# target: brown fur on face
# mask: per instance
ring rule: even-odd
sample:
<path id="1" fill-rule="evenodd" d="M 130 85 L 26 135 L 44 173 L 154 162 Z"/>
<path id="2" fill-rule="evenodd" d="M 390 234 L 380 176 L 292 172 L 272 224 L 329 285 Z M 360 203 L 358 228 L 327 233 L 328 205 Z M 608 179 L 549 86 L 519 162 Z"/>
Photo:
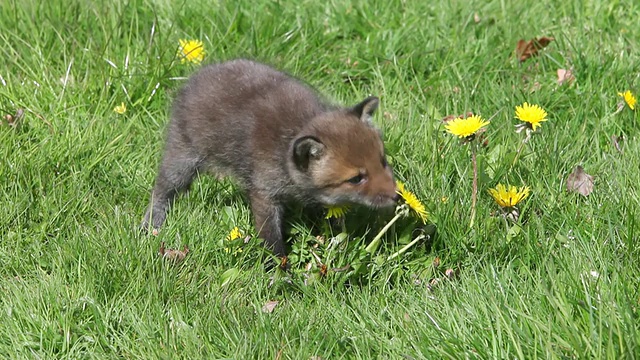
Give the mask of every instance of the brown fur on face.
<path id="1" fill-rule="evenodd" d="M 263 64 L 243 59 L 205 66 L 191 77 L 174 101 L 172 116 L 167 131 L 164 152 L 149 205 L 142 223 L 142 228 L 158 228 L 163 224 L 168 209 L 176 194 L 189 187 L 196 174 L 206 171 L 233 177 L 246 192 L 250 200 L 256 228 L 268 247 L 277 255 L 285 255 L 282 227 L 285 204 L 295 201 L 304 205 L 357 203 L 372 207 L 392 206 L 397 196 L 391 169 L 386 165 L 382 140 L 370 120 L 378 106 L 378 98 L 370 97 L 350 108 L 335 106 L 324 101 L 311 87 L 288 75 Z"/>
<path id="2" fill-rule="evenodd" d="M 396 189 L 392 171 L 386 162 L 383 144 L 379 132 L 365 119 L 358 118 L 353 112 L 341 112 L 329 114 L 313 122 L 310 131 L 325 147 L 323 156 L 309 167 L 309 172 L 314 185 L 319 191 L 318 197 L 324 204 L 335 205 L 354 203 L 372 207 L 381 207 L 393 205 L 396 200 Z"/>

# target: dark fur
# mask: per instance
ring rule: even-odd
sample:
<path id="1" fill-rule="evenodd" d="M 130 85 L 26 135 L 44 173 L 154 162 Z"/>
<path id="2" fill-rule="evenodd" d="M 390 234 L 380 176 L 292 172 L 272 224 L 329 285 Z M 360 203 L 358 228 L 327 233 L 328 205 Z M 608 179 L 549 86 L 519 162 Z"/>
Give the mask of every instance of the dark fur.
<path id="1" fill-rule="evenodd" d="M 352 108 L 340 108 L 327 104 L 309 87 L 291 77 L 268 66 L 247 60 L 235 60 L 207 66 L 194 74 L 175 99 L 172 118 L 168 128 L 164 153 L 149 206 L 142 224 L 144 228 L 159 228 L 164 222 L 169 205 L 176 194 L 190 185 L 196 173 L 203 170 L 234 177 L 248 193 L 256 226 L 267 247 L 280 257 L 285 254 L 282 229 L 284 205 L 293 200 L 303 204 L 327 204 L 358 203 L 373 207 L 391 206 L 396 200 L 395 187 L 391 170 L 386 164 L 382 142 L 377 131 L 369 121 L 378 104 L 377 98 L 371 97 Z M 363 173 L 366 179 L 359 185 L 349 181 Z"/>

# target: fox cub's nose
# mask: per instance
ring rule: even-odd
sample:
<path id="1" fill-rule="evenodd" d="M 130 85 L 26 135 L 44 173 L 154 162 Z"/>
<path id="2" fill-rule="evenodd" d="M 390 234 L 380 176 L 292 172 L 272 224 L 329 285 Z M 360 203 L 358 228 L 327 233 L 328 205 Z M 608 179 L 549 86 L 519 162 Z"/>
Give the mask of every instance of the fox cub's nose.
<path id="1" fill-rule="evenodd" d="M 396 192 L 392 198 L 394 202 L 398 202 L 400 200 L 401 196 Z"/>

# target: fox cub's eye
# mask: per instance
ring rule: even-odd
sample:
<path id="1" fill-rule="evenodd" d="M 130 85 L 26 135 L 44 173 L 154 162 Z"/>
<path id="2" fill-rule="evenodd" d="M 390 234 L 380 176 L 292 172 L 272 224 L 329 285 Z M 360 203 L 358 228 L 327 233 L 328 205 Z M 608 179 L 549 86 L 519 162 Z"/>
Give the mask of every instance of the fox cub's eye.
<path id="1" fill-rule="evenodd" d="M 388 164 L 386 158 L 384 157 L 382 157 L 381 162 L 383 168 L 387 168 Z"/>
<path id="2" fill-rule="evenodd" d="M 359 174 L 359 175 L 353 177 L 347 180 L 348 183 L 356 185 L 360 184 L 364 182 L 365 178 L 363 175 Z"/>

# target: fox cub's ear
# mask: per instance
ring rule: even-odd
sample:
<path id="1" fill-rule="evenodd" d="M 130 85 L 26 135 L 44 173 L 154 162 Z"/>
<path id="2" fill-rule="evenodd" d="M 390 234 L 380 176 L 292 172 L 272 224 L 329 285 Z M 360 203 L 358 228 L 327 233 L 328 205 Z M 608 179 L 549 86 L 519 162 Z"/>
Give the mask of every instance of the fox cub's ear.
<path id="1" fill-rule="evenodd" d="M 294 162 L 299 169 L 305 171 L 308 169 L 311 161 L 319 159 L 324 153 L 325 147 L 317 138 L 310 136 L 306 136 L 296 139 L 293 145 L 293 152 Z"/>
<path id="2" fill-rule="evenodd" d="M 373 96 L 368 97 L 360 103 L 354 106 L 351 111 L 362 120 L 368 122 L 372 120 L 373 115 L 377 109 L 379 104 L 379 98 Z"/>

